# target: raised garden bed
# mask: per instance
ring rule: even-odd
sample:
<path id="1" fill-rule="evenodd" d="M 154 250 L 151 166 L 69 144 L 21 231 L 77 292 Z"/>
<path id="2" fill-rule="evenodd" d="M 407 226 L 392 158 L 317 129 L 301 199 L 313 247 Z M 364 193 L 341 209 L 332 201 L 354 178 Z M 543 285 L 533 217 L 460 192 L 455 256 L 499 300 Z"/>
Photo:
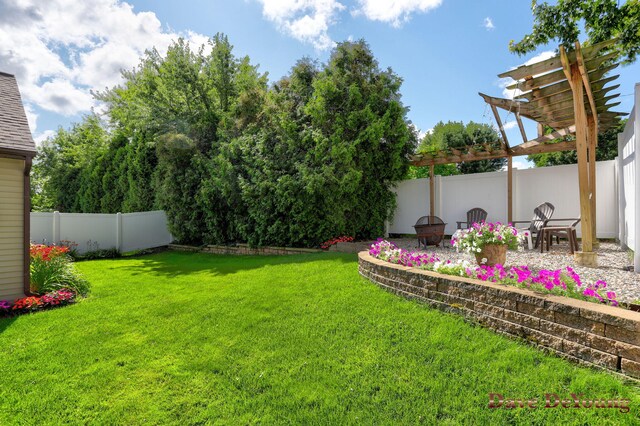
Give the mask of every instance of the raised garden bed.
<path id="1" fill-rule="evenodd" d="M 436 272 L 394 264 L 378 259 L 364 251 L 359 253 L 359 273 L 380 286 L 404 297 L 420 300 L 445 311 L 458 313 L 476 320 L 487 327 L 508 335 L 519 337 L 571 360 L 604 368 L 640 380 L 640 313 L 616 307 L 558 296 L 538 293 L 530 290 L 473 279 L 440 274 Z"/>

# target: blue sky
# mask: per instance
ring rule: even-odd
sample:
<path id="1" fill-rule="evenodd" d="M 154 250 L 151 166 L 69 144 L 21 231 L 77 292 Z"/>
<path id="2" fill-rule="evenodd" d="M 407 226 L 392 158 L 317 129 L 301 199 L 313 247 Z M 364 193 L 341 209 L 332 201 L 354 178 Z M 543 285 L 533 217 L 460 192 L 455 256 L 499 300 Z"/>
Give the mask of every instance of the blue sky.
<path id="1" fill-rule="evenodd" d="M 307 56 L 326 62 L 333 42 L 365 38 L 382 67 L 390 67 L 405 80 L 402 89 L 404 104 L 410 107 L 409 118 L 422 132 L 432 128 L 437 122 L 446 120 L 494 122 L 477 92 L 503 97 L 503 84 L 497 74 L 537 57 L 547 57 L 556 45 L 542 46 L 538 51 L 521 58 L 508 51 L 509 39 L 518 40 L 532 28 L 530 1 L 487 0 L 483 1 L 437 0 L 243 0 L 232 1 L 212 0 L 153 1 L 149 0 L 118 2 L 108 0 L 66 1 L 0 0 L 0 70 L 17 75 L 35 139 L 39 142 L 60 126 L 67 127 L 94 108 L 101 111 L 89 92 L 119 83 L 119 68 L 133 68 L 143 50 L 155 46 L 162 51 L 176 37 L 183 36 L 197 46 L 218 31 L 227 34 L 238 56 L 246 55 L 275 81 L 287 73 L 297 59 Z M 629 112 L 633 106 L 633 85 L 640 80 L 640 64 L 619 68 L 621 103 L 615 110 Z M 513 145 L 522 141 L 515 127 L 507 131 Z M 534 125 L 528 125 L 528 134 L 534 138 Z M 508 122 L 513 120 L 505 111 L 502 115 Z M 520 159 L 519 166 L 524 167 L 524 159 Z"/>

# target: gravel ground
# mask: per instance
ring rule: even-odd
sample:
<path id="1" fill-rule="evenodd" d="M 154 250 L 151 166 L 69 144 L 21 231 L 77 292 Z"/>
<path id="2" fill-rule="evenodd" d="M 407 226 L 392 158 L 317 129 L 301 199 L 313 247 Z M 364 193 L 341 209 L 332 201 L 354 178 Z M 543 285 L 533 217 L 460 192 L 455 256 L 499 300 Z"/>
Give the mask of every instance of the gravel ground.
<path id="1" fill-rule="evenodd" d="M 534 272 L 543 269 L 561 269 L 571 265 L 584 281 L 594 282 L 600 279 L 607 281 L 607 290 L 616 292 L 618 300 L 624 302 L 640 301 L 640 275 L 623 269 L 632 265 L 632 261 L 627 251 L 620 248 L 617 244 L 610 242 L 601 242 L 600 246 L 597 251 L 599 268 L 589 268 L 576 265 L 574 258 L 569 252 L 567 242 L 563 240 L 558 244 L 552 246 L 550 252 L 541 253 L 537 250 L 520 249 L 519 251 L 507 251 L 507 265 L 528 265 Z M 466 259 L 475 264 L 475 257 L 466 253 L 458 253 L 447 242 L 445 248 L 440 247 L 436 248 L 429 246 L 427 252 L 434 253 L 441 259 L 449 259 L 453 261 L 460 259 Z M 404 238 L 388 239 L 403 249 L 412 250 L 417 250 L 417 240 Z"/>

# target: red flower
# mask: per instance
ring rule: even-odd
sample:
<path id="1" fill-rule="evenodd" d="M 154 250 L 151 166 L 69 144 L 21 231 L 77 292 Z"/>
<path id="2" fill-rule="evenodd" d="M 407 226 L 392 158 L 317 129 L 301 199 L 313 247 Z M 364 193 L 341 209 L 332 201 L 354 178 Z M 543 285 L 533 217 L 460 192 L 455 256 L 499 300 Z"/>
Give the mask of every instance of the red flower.
<path id="1" fill-rule="evenodd" d="M 346 236 L 342 236 L 340 237 L 334 238 L 324 242 L 320 245 L 321 248 L 326 250 L 327 249 L 331 246 L 341 242 L 349 242 L 354 241 L 354 237 Z"/>
<path id="2" fill-rule="evenodd" d="M 41 259 L 45 261 L 61 256 L 69 252 L 69 247 L 61 246 L 48 246 L 41 244 L 31 244 L 30 249 L 30 255 L 32 259 Z"/>

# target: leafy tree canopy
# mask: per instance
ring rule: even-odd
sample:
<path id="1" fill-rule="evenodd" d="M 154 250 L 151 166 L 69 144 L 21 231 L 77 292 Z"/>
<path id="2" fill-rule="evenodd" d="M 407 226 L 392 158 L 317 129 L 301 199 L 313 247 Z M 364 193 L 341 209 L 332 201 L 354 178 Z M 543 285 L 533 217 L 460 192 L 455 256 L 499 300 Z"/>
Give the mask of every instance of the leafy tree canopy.
<path id="1" fill-rule="evenodd" d="M 94 118 L 58 135 L 42 153 L 41 179 L 35 189 L 43 194 L 41 205 L 64 206 L 64 211 L 103 212 L 160 209 L 166 210 L 171 233 L 185 244 L 247 242 L 252 245 L 313 246 L 340 234 L 366 238 L 379 237 L 396 204 L 392 185 L 407 175 L 407 155 L 415 150 L 417 138 L 400 97 L 401 78 L 390 69 L 381 69 L 365 41 L 339 43 L 326 64 L 320 65 L 306 57 L 296 63 L 289 74 L 269 88 L 266 77 L 246 58 L 237 58 L 226 36 L 218 34 L 207 45 L 195 50 L 181 39 L 169 46 L 166 56 L 149 50 L 136 69 L 124 73 L 124 84 L 96 95 L 108 106 L 111 132 Z"/>
<path id="2" fill-rule="evenodd" d="M 627 63 L 633 63 L 640 50 L 640 0 L 628 0 L 622 4 L 617 0 L 559 0 L 554 4 L 532 0 L 532 8 L 534 23 L 532 32 L 526 35 L 518 42 L 511 40 L 509 44 L 510 51 L 522 55 L 533 51 L 539 46 L 555 41 L 571 50 L 579 37 L 581 27 L 585 29 L 588 44 L 593 44 L 616 37 L 620 40 L 613 48 L 618 54 L 618 58 Z"/>

